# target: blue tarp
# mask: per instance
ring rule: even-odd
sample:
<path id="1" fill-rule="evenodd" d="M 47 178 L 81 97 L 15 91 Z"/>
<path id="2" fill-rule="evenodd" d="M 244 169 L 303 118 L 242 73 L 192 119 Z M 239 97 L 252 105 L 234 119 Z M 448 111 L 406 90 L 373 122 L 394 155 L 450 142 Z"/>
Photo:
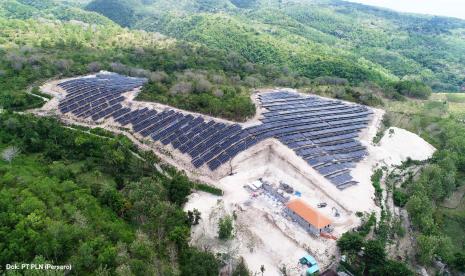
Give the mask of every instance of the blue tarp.
<path id="1" fill-rule="evenodd" d="M 309 255 L 307 255 L 304 257 L 306 260 L 308 265 L 311 266 L 317 265 L 317 263 L 313 256 Z"/>
<path id="2" fill-rule="evenodd" d="M 319 271 L 319 269 L 318 265 L 314 264 L 316 265 L 314 265 L 307 269 L 306 274 L 309 275 L 313 275 L 314 273 Z"/>

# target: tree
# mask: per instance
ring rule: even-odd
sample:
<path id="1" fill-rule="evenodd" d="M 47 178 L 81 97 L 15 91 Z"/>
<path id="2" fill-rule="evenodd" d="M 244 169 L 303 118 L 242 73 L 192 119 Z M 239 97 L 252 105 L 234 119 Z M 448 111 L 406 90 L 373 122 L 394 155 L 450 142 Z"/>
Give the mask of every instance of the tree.
<path id="1" fill-rule="evenodd" d="M 426 233 L 430 233 L 434 230 L 436 226 L 432 217 L 433 211 L 433 204 L 431 199 L 421 190 L 417 190 L 417 192 L 411 196 L 406 206 L 409 213 L 412 219 L 413 224 L 420 228 L 420 230 Z"/>
<path id="2" fill-rule="evenodd" d="M 60 59 L 55 62 L 55 65 L 59 71 L 69 71 L 72 65 L 73 65 L 73 61 L 71 60 L 64 59 Z"/>
<path id="3" fill-rule="evenodd" d="M 7 148 L 2 152 L 2 159 L 7 162 L 11 164 L 11 163 L 14 159 L 19 153 L 20 151 L 18 147 L 14 146 L 11 146 Z"/>
<path id="4" fill-rule="evenodd" d="M 386 254 L 384 246 L 382 242 L 377 240 L 369 240 L 365 245 L 364 256 L 366 263 L 367 267 L 375 267 L 380 265 L 384 263 L 386 259 Z"/>
<path id="5" fill-rule="evenodd" d="M 400 189 L 395 189 L 393 193 L 393 200 L 395 205 L 400 207 L 404 207 L 406 204 L 409 198 L 407 194 L 399 190 Z"/>
<path id="6" fill-rule="evenodd" d="M 168 196 L 170 201 L 179 205 L 179 206 L 183 204 L 187 201 L 187 197 L 190 193 L 191 189 L 191 184 L 186 176 L 182 176 L 178 175 L 174 177 L 168 182 Z"/>
<path id="7" fill-rule="evenodd" d="M 157 72 L 152 72 L 150 75 L 150 80 L 153 82 L 157 82 L 155 83 L 161 82 L 165 82 L 168 78 L 169 76 L 165 73 L 167 72 L 161 71 L 155 71 Z"/>
<path id="8" fill-rule="evenodd" d="M 190 248 L 185 250 L 181 253 L 180 264 L 181 262 L 181 276 L 217 276 L 219 269 L 219 261 L 211 254 L 207 252 L 204 252 L 194 248 Z"/>
<path id="9" fill-rule="evenodd" d="M 465 272 L 465 253 L 461 252 L 454 254 L 454 259 L 453 264 L 454 268 L 462 272 Z"/>
<path id="10" fill-rule="evenodd" d="M 193 91 L 193 87 L 191 83 L 189 82 L 179 82 L 172 86 L 170 90 L 171 95 L 177 95 L 179 94 L 184 95 L 189 94 Z"/>
<path id="11" fill-rule="evenodd" d="M 375 275 L 388 276 L 413 276 L 416 274 L 408 268 L 403 262 L 399 262 L 391 260 L 388 260 L 384 265 L 380 267 L 376 270 Z"/>
<path id="12" fill-rule="evenodd" d="M 188 227 L 184 226 L 175 226 L 173 230 L 169 233 L 169 239 L 177 244 L 179 248 L 182 248 L 186 246 L 190 233 L 190 231 Z"/>
<path id="13" fill-rule="evenodd" d="M 432 94 L 432 90 L 429 86 L 419 81 L 404 80 L 406 81 L 401 81 L 395 84 L 395 89 L 401 94 L 409 97 L 425 99 L 430 98 L 428 97 Z"/>
<path id="14" fill-rule="evenodd" d="M 250 274 L 250 273 L 245 263 L 243 258 L 241 257 L 238 264 L 237 265 L 232 274 L 232 276 L 249 276 Z"/>
<path id="15" fill-rule="evenodd" d="M 417 238 L 418 254 L 418 258 L 421 264 L 430 264 L 433 260 L 434 256 L 436 255 L 440 257 L 444 260 L 450 260 L 452 256 L 451 257 L 452 248 L 451 250 L 452 245 L 450 240 L 451 239 L 445 236 L 433 235 L 420 234 Z"/>
<path id="16" fill-rule="evenodd" d="M 188 216 L 189 224 L 192 225 L 198 225 L 201 218 L 201 213 L 197 210 L 199 209 L 193 209 L 193 211 L 189 210 L 188 212 Z"/>
<path id="17" fill-rule="evenodd" d="M 212 84 L 206 79 L 202 77 L 203 78 L 198 78 L 198 79 L 194 81 L 194 92 L 197 93 L 209 92 L 212 88 Z"/>
<path id="18" fill-rule="evenodd" d="M 364 243 L 363 238 L 361 235 L 355 232 L 345 232 L 337 242 L 337 244 L 341 251 L 346 251 L 355 252 L 353 253 L 360 251 Z"/>
<path id="19" fill-rule="evenodd" d="M 232 238 L 233 224 L 233 222 L 231 216 L 227 215 L 219 220 L 219 227 L 218 231 L 219 239 L 223 240 L 227 240 L 231 238 Z"/>
<path id="20" fill-rule="evenodd" d="M 87 65 L 87 68 L 90 73 L 91 72 L 97 72 L 101 70 L 101 64 L 98 62 L 92 62 Z"/>

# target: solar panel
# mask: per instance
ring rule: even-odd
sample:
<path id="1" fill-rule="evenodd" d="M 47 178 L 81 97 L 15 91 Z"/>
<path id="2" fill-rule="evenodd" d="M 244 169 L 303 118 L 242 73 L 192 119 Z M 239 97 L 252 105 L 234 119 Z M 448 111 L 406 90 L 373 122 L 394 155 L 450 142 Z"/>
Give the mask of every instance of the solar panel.
<path id="1" fill-rule="evenodd" d="M 306 161 L 340 189 L 356 184 L 347 171 L 366 155 L 365 147 L 357 141 L 359 131 L 366 126 L 373 112 L 363 106 L 332 100 L 285 91 L 258 94 L 258 98 L 265 110 L 261 119 L 262 124 L 244 129 L 239 125 L 212 121 L 207 122 L 200 116 L 188 115 L 169 109 L 159 113 L 151 108 L 137 109 L 123 106 L 124 97 L 123 93 L 142 85 L 148 80 L 141 78 L 133 78 L 115 74 L 99 73 L 94 76 L 69 80 L 59 83 L 58 86 L 66 91 L 67 95 L 58 105 L 60 112 L 69 113 L 82 118 L 90 118 L 95 121 L 111 117 L 123 126 L 131 123 L 133 131 L 145 137 L 149 136 L 154 140 L 159 140 L 164 145 L 170 144 L 176 149 L 191 156 L 193 165 L 198 168 L 206 163 L 210 169 L 214 170 L 248 148 L 267 138 L 276 138 Z"/>

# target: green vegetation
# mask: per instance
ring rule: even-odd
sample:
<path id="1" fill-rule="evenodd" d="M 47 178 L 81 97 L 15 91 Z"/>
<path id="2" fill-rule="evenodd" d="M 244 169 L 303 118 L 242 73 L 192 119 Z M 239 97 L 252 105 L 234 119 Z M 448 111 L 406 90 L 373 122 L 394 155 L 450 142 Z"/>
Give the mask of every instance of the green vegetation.
<path id="1" fill-rule="evenodd" d="M 187 212 L 188 218 L 190 225 L 198 225 L 201 218 L 201 213 L 196 209 L 192 210 L 194 211 L 189 211 Z"/>
<path id="2" fill-rule="evenodd" d="M 377 168 L 371 177 L 371 180 L 373 185 L 375 189 L 375 194 L 377 199 L 380 200 L 382 199 L 382 194 L 383 190 L 381 187 L 381 178 L 382 180 L 383 173 L 382 169 L 378 169 Z"/>
<path id="3" fill-rule="evenodd" d="M 31 89 L 31 93 L 35 95 L 39 96 L 43 98 L 50 99 L 54 98 L 48 94 L 42 93 L 38 87 L 34 87 Z"/>
<path id="4" fill-rule="evenodd" d="M 251 101 L 247 89 L 240 86 L 234 86 L 225 75 L 211 74 L 207 77 L 205 73 L 199 72 L 185 71 L 184 74 L 177 76 L 177 82 L 166 80 L 163 82 L 151 82 L 143 88 L 142 93 L 138 95 L 137 100 L 148 101 L 154 101 L 178 107 L 185 110 L 189 110 L 209 115 L 222 117 L 228 119 L 242 121 L 255 115 L 255 107 Z"/>
<path id="5" fill-rule="evenodd" d="M 112 25 L 102 25 L 88 26 L 72 23 L 48 21 L 5 19 L 0 16 L 0 23 L 3 27 L 0 31 L 0 107 L 9 110 L 22 110 L 38 107 L 42 104 L 42 100 L 27 93 L 27 86 L 52 78 L 85 74 L 105 70 L 136 76 L 147 77 L 151 81 L 139 96 L 140 100 L 155 100 L 182 108 L 229 119 L 242 121 L 255 114 L 255 108 L 251 101 L 248 90 L 264 83 L 271 83 L 284 70 L 277 67 L 272 70 L 265 66 L 254 64 L 239 56 L 222 51 L 165 38 L 158 34 L 139 31 L 131 31 Z M 291 76 L 294 83 L 305 83 L 309 81 L 297 76 Z"/>
<path id="6" fill-rule="evenodd" d="M 447 101 L 449 94 L 434 96 L 431 100 L 414 102 L 398 102 L 389 106 L 388 116 L 393 125 L 404 128 L 419 134 L 438 149 L 431 160 L 422 170 L 420 176 L 405 182 L 400 187 L 396 187 L 393 192 L 394 203 L 399 206 L 405 206 L 409 212 L 412 223 L 415 227 L 417 238 L 418 261 L 425 265 L 430 265 L 434 259 L 440 259 L 454 269 L 460 270 L 461 253 L 465 248 L 463 238 L 465 234 L 464 205 L 463 199 L 456 210 L 440 207 L 441 202 L 452 194 L 456 189 L 465 184 L 462 180 L 465 173 L 465 161 L 463 157 L 465 153 L 465 128 L 463 121 L 462 113 L 452 109 Z M 459 95 L 452 95 L 452 99 L 461 99 Z M 440 103 L 442 112 L 436 111 Z M 413 161 L 403 167 L 415 165 Z"/>
<path id="7" fill-rule="evenodd" d="M 133 8 L 134 3 L 130 3 L 133 1 L 121 0 L 97 0 L 91 2 L 87 7 L 88 10 L 97 12 L 103 14 L 110 19 L 122 26 L 127 27 L 133 24 L 136 20 L 135 15 Z"/>
<path id="8" fill-rule="evenodd" d="M 246 265 L 243 258 L 240 258 L 239 262 L 235 269 L 234 270 L 232 275 L 235 276 L 247 276 L 251 275 L 251 274 Z"/>
<path id="9" fill-rule="evenodd" d="M 424 82 L 437 91 L 459 91 L 464 82 L 463 55 L 465 48 L 462 38 L 465 27 L 465 22 L 458 19 L 401 14 L 386 10 L 340 1 L 293 1 L 283 4 L 281 0 L 261 1 L 216 1 L 180 0 L 174 4 L 166 0 L 149 1 L 137 0 L 119 0 L 117 3 L 130 4 L 131 19 L 121 23 L 125 26 L 159 32 L 181 39 L 199 43 L 239 54 L 250 62 L 281 67 L 286 66 L 291 71 L 309 78 L 325 76 L 335 76 L 346 79 L 353 83 L 372 81 L 380 84 L 398 80 L 419 81 Z M 96 11 L 111 18 L 118 7 L 111 1 L 95 0 L 88 5 L 88 9 Z M 419 93 L 423 96 L 424 89 L 420 88 Z M 281 81 L 289 83 L 285 76 Z M 184 16 L 173 16 L 174 12 Z"/>
<path id="10" fill-rule="evenodd" d="M 32 83 L 49 78 L 89 73 L 102 69 L 149 78 L 150 82 L 138 96 L 139 100 L 156 101 L 193 111 L 242 122 L 256 113 L 249 96 L 250 89 L 265 86 L 312 87 L 312 82 L 319 90 L 323 84 L 340 86 L 332 96 L 373 106 L 381 106 L 383 97 L 402 100 L 404 96 L 425 98 L 431 90 L 421 82 L 438 89 L 458 90 L 464 81 L 459 76 L 463 62 L 458 63 L 453 54 L 462 46 L 455 39 L 460 33 L 461 21 L 442 22 L 444 29 L 423 32 L 421 37 L 403 26 L 408 47 L 403 45 L 390 45 L 387 50 L 380 47 L 388 42 L 394 44 L 399 34 L 390 29 L 401 21 L 412 25 L 423 24 L 424 28 L 433 28 L 426 17 L 400 16 L 356 5 L 357 12 L 366 16 L 366 20 L 354 19 L 349 12 L 355 9 L 354 4 L 329 2 L 323 3 L 302 1 L 280 7 L 278 2 L 272 1 L 266 5 L 258 1 L 246 5 L 241 1 L 230 2 L 226 0 L 220 2 L 185 0 L 175 4 L 163 0 L 151 1 L 129 0 L 110 1 L 100 0 L 90 2 L 86 7 L 88 11 L 82 10 L 80 4 L 71 4 L 65 1 L 30 1 L 10 0 L 0 4 L 1 37 L 0 62 L 0 106 L 6 109 L 19 110 L 40 106 L 41 99 L 25 93 L 26 87 Z M 386 51 L 402 60 L 405 72 L 393 72 L 401 66 L 389 66 L 375 59 L 381 55 L 366 56 L 374 50 Z M 447 56 L 435 52 L 421 63 L 415 61 L 419 53 L 409 53 L 414 49 L 423 49 L 426 42 L 449 50 Z M 175 41 L 156 34 L 119 28 L 111 21 L 95 12 L 101 13 L 123 25 L 141 29 L 159 31 L 180 39 Z M 448 38 L 448 45 L 438 42 L 440 33 Z M 443 68 L 435 60 L 447 60 L 450 66 Z M 184 17 L 170 15 L 176 11 L 184 13 Z M 334 48 L 335 44 L 341 45 L 350 44 L 345 48 Z M 362 28 L 367 23 L 373 28 Z M 355 88 L 348 84 L 359 84 Z"/>
<path id="11" fill-rule="evenodd" d="M 341 251 L 345 252 L 349 252 L 356 253 L 360 251 L 364 244 L 364 241 L 363 236 L 356 232 L 347 232 L 338 239 L 337 244 Z"/>
<path id="12" fill-rule="evenodd" d="M 396 189 L 395 189 L 393 193 L 393 200 L 395 205 L 400 207 L 404 207 L 408 201 L 408 195 L 404 192 L 400 190 Z"/>
<path id="13" fill-rule="evenodd" d="M 424 83 L 417 81 L 401 81 L 397 83 L 396 83 L 394 87 L 399 93 L 399 94 L 415 98 L 427 99 L 431 96 L 432 92 L 431 88 L 424 84 Z"/>
<path id="14" fill-rule="evenodd" d="M 337 244 L 342 253 L 346 255 L 346 259 L 340 263 L 340 270 L 348 270 L 356 275 L 382 275 L 389 276 L 394 275 L 398 276 L 415 275 L 404 263 L 388 259 L 385 248 L 387 240 L 384 239 L 380 233 L 384 223 L 383 218 L 376 226 L 376 218 L 372 213 L 367 221 L 366 219 L 359 230 L 355 232 L 346 232 L 338 239 Z M 368 233 L 372 230 L 374 230 L 372 237 L 373 238 L 367 239 Z"/>
<path id="15" fill-rule="evenodd" d="M 227 215 L 221 218 L 220 219 L 218 225 L 218 235 L 219 239 L 223 240 L 227 240 L 232 238 L 233 234 L 233 220 L 231 216 Z"/>
<path id="16" fill-rule="evenodd" d="M 465 98 L 464 94 L 446 94 L 446 97 L 447 101 L 455 103 L 465 103 Z"/>
<path id="17" fill-rule="evenodd" d="M 195 183 L 193 187 L 193 188 L 197 190 L 206 192 L 210 193 L 214 195 L 221 196 L 223 195 L 223 191 L 220 189 L 206 184 L 200 183 Z"/>
<path id="18" fill-rule="evenodd" d="M 174 173 L 168 178 L 158 172 L 153 165 L 155 158 L 149 153 L 139 152 L 143 157 L 152 162 L 140 160 L 132 153 L 132 145 L 124 137 L 102 138 L 82 132 L 64 128 L 55 120 L 2 113 L 0 117 L 0 152 L 16 147 L 16 151 L 11 150 L 7 162 L 3 153 L 0 163 L 0 225 L 0 267 L 17 262 L 50 262 L 56 264 L 73 264 L 71 275 L 91 274 L 96 272 L 124 275 L 170 275 L 174 274 L 193 275 L 218 275 L 218 263 L 213 255 L 187 247 L 190 225 L 188 217 L 177 204 L 184 202 L 192 184 L 182 175 Z M 179 258 L 171 258 L 174 251 Z"/>
<path id="19" fill-rule="evenodd" d="M 111 26 L 116 24 L 104 16 L 94 12 L 88 12 L 68 2 L 51 0 L 5 0 L 0 3 L 0 16 L 12 19 L 28 19 L 32 18 L 37 19 L 55 20 L 56 19 L 66 21 L 76 21 L 76 23 L 81 22 L 85 24 L 94 24 Z"/>
<path id="20" fill-rule="evenodd" d="M 373 142 L 374 144 L 378 144 L 384 136 L 388 128 L 389 129 L 391 127 L 391 123 L 388 116 L 384 115 L 380 126 L 374 138 L 373 137 Z"/>

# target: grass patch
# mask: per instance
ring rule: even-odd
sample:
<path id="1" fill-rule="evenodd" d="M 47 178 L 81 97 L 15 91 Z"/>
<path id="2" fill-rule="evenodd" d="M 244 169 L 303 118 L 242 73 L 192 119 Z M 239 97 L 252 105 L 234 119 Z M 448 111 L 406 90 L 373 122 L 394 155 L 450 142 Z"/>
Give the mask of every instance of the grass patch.
<path id="1" fill-rule="evenodd" d="M 52 96 L 48 94 L 42 93 L 38 87 L 34 87 L 31 91 L 31 93 L 37 95 L 48 99 L 52 99 L 53 98 Z"/>
<path id="2" fill-rule="evenodd" d="M 465 103 L 465 94 L 455 93 L 448 93 L 444 95 L 446 96 L 447 101 L 457 103 Z"/>
<path id="3" fill-rule="evenodd" d="M 222 196 L 223 194 L 223 190 L 220 189 L 206 184 L 200 183 L 195 183 L 193 188 L 196 190 L 202 191 L 205 192 L 218 196 Z"/>
<path id="4" fill-rule="evenodd" d="M 90 134 L 91 133 L 101 136 L 110 138 L 114 138 L 115 136 L 116 135 L 112 132 L 99 127 L 95 128 L 91 128 L 90 130 Z"/>

